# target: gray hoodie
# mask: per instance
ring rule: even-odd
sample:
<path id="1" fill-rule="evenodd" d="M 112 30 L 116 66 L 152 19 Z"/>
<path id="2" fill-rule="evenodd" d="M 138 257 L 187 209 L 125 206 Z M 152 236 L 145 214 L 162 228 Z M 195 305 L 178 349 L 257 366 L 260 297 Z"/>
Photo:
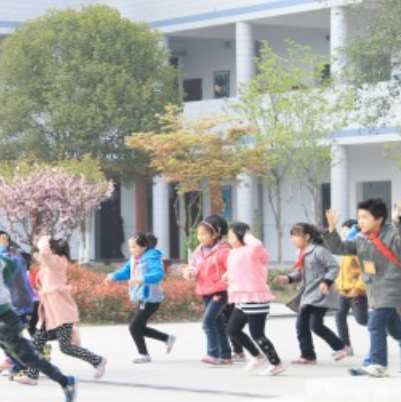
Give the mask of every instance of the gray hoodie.
<path id="1" fill-rule="evenodd" d="M 331 284 L 335 281 L 339 270 L 339 264 L 335 258 L 326 248 L 319 245 L 309 245 L 305 251 L 304 267 L 301 273 L 299 270 L 288 275 L 292 282 L 301 282 L 302 295 L 300 303 L 300 307 L 307 305 L 331 309 L 338 309 L 338 297 L 333 286 L 330 287 L 329 295 L 325 295 L 320 291 L 319 286 L 324 281 Z"/>
<path id="2" fill-rule="evenodd" d="M 357 255 L 362 271 L 362 276 L 365 283 L 370 308 L 399 308 L 401 305 L 401 267 L 389 261 L 364 234 L 360 233 L 352 240 L 342 241 L 339 234 L 335 231 L 331 233 L 328 231 L 322 235 L 329 250 L 335 254 L 342 255 Z M 381 229 L 378 237 L 384 245 L 394 253 L 401 262 L 401 249 L 400 226 L 395 227 L 385 223 Z M 365 271 L 364 261 L 373 262 L 375 268 L 376 274 L 371 274 Z"/>

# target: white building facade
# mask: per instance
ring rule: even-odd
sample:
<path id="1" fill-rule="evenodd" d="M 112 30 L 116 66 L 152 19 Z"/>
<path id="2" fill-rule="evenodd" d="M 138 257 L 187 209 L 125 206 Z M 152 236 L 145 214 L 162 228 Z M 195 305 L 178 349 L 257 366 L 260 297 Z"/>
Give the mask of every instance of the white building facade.
<path id="1" fill-rule="evenodd" d="M 144 21 L 162 32 L 173 58 L 183 71 L 183 88 L 186 93 L 185 114 L 192 116 L 223 110 L 227 101 L 216 98 L 216 84 L 220 85 L 220 80 L 224 80 L 225 97 L 236 97 L 238 86 L 252 79 L 255 73 L 254 59 L 259 41 L 266 40 L 271 44 L 275 52 L 284 54 L 286 46 L 284 41 L 288 39 L 311 47 L 313 52 L 323 55 L 333 72 L 341 72 L 347 60 L 335 57 L 338 49 L 344 47 L 355 29 L 359 15 L 353 11 L 353 6 L 361 1 L 285 0 L 192 0 L 185 2 L 174 0 L 38 0 L 34 2 L 26 0 L 1 0 L 0 19 L 0 35 L 6 36 L 27 20 L 41 15 L 51 8 L 61 9 L 99 3 L 106 4 L 117 9 L 126 17 L 136 21 Z M 398 167 L 385 154 L 385 146 L 398 146 L 400 136 L 395 126 L 366 131 L 353 126 L 339 133 L 333 152 L 339 162 L 328 168 L 327 177 L 322 186 L 323 205 L 337 208 L 344 220 L 355 217 L 357 202 L 372 196 L 381 196 L 390 206 L 401 199 L 401 184 Z M 245 221 L 258 227 L 262 234 L 273 261 L 277 260 L 277 237 L 273 216 L 266 199 L 266 185 L 245 176 L 246 186 L 240 187 L 227 183 L 227 193 L 229 197 L 231 219 Z M 171 190 L 161 177 L 155 178 L 152 188 L 151 228 L 159 238 L 161 247 L 167 256 L 177 257 L 177 239 L 173 239 L 170 228 L 169 200 Z M 121 209 L 126 236 L 143 227 L 141 207 L 147 195 L 137 196 L 145 190 L 134 187 L 122 188 L 120 193 Z M 289 230 L 293 224 L 306 219 L 297 199 L 289 187 L 285 215 L 284 261 L 293 261 L 295 252 L 289 240 Z M 85 259 L 95 259 L 99 234 L 95 219 L 94 225 L 87 238 L 89 245 L 85 255 Z M 206 195 L 202 214 L 207 215 L 212 209 Z"/>

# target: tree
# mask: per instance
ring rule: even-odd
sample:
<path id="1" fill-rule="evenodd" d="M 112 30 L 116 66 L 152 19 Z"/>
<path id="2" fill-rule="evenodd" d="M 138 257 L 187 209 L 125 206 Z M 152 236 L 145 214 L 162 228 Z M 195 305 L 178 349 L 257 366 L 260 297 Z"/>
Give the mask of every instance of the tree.
<path id="1" fill-rule="evenodd" d="M 51 11 L 39 18 L 29 21 L 2 42 L 0 61 L 0 137 L 2 142 L 0 160 L 31 157 L 45 162 L 89 154 L 93 157 L 101 159 L 102 166 L 109 175 L 131 177 L 137 166 L 144 163 L 144 157 L 124 146 L 124 138 L 134 131 L 158 130 L 154 115 L 163 111 L 165 104 L 179 101 L 176 69 L 169 66 L 169 55 L 161 43 L 160 35 L 143 23 L 136 23 L 121 17 L 118 11 L 102 5 L 84 7 L 79 11 L 71 9 L 60 11 Z"/>
<path id="2" fill-rule="evenodd" d="M 213 188 L 220 188 L 225 181 L 237 182 L 239 174 L 247 170 L 260 170 L 269 164 L 273 157 L 263 159 L 259 149 L 249 145 L 249 133 L 246 126 L 232 117 L 226 116 L 203 116 L 195 118 L 184 117 L 179 108 L 173 105 L 168 105 L 165 114 L 157 116 L 162 129 L 162 133 L 151 132 L 134 134 L 126 140 L 128 146 L 138 151 L 146 153 L 150 158 L 151 175 L 161 174 L 168 182 L 175 184 L 178 195 L 175 206 L 177 224 L 183 232 L 187 243 L 191 238 L 191 234 L 201 218 L 201 200 L 203 194 Z M 184 217 L 180 217 L 179 205 L 186 205 Z M 197 212 L 196 217 L 191 213 L 195 208 Z"/>
<path id="3" fill-rule="evenodd" d="M 63 237 L 68 239 L 90 211 L 99 207 L 100 203 L 110 197 L 113 191 L 113 183 L 105 179 L 98 162 L 85 156 L 81 162 L 76 160 L 64 161 L 59 166 L 27 161 L 12 163 L 2 163 L 2 171 L 0 175 L 0 207 L 7 221 L 7 230 L 12 232 L 19 242 L 31 246 L 39 235 L 46 234 Z"/>
<path id="4" fill-rule="evenodd" d="M 274 163 L 262 170 L 253 173 L 266 180 L 268 201 L 274 216 L 278 240 L 278 261 L 282 262 L 282 243 L 284 223 L 283 203 L 286 198 L 288 205 L 291 198 L 284 195 L 284 191 L 290 184 L 306 188 L 313 202 L 307 203 L 303 190 L 301 200 L 310 222 L 320 223 L 320 192 L 322 181 L 331 164 L 330 146 L 334 141 L 330 134 L 348 123 L 346 117 L 351 108 L 351 98 L 347 92 L 335 93 L 331 82 L 322 78 L 325 64 L 321 57 L 312 53 L 309 48 L 288 41 L 287 53 L 283 57 L 276 54 L 268 43 L 264 41 L 259 58 L 256 62 L 257 74 L 251 82 L 241 88 L 239 101 L 233 105 L 234 109 L 251 124 L 256 143 L 254 147 L 263 149 L 265 159 L 275 155 Z"/>

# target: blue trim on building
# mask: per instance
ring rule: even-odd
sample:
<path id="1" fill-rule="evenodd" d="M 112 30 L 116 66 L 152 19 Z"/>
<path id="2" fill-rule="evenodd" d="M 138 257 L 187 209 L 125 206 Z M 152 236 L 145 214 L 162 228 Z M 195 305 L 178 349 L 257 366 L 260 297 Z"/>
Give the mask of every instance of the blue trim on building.
<path id="1" fill-rule="evenodd" d="M 23 22 L 13 21 L 1 21 L 0 19 L 0 28 L 17 28 L 23 25 Z"/>
<path id="2" fill-rule="evenodd" d="M 265 11 L 275 10 L 285 8 L 314 4 L 319 2 L 319 0 L 280 0 L 270 3 L 240 7 L 232 9 L 228 9 L 217 11 L 191 15 L 169 19 L 150 22 L 149 25 L 155 28 L 159 28 L 190 23 L 194 23 L 203 21 L 235 16 Z"/>
<path id="3" fill-rule="evenodd" d="M 401 128 L 393 126 L 387 126 L 389 127 L 384 127 L 366 128 L 362 128 L 344 129 L 340 131 L 333 134 L 333 137 L 338 138 L 358 137 L 363 136 L 370 136 L 381 135 L 401 133 Z"/>

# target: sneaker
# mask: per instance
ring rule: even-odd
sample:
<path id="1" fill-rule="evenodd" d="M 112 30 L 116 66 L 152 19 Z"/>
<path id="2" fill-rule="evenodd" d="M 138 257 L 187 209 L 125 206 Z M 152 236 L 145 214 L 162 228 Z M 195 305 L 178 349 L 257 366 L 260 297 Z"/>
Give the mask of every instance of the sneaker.
<path id="1" fill-rule="evenodd" d="M 18 383 L 26 385 L 37 386 L 38 384 L 38 380 L 36 379 L 31 378 L 25 375 L 21 376 L 18 376 L 14 377 L 14 381 L 18 382 Z"/>
<path id="2" fill-rule="evenodd" d="M 151 362 L 151 358 L 150 355 L 139 355 L 138 357 L 134 358 L 133 363 L 146 363 Z"/>
<path id="3" fill-rule="evenodd" d="M 346 347 L 347 352 L 347 356 L 355 356 L 354 350 L 353 347 L 349 346 Z"/>
<path id="4" fill-rule="evenodd" d="M 266 358 L 264 355 L 260 355 L 257 357 L 253 357 L 250 361 L 245 367 L 244 370 L 247 371 L 253 370 L 259 367 L 265 363 L 266 362 Z"/>
<path id="5" fill-rule="evenodd" d="M 7 370 L 9 370 L 12 366 L 13 365 L 11 360 L 7 358 L 4 362 L 0 364 L 0 371 Z"/>
<path id="6" fill-rule="evenodd" d="M 42 354 L 44 358 L 44 359 L 50 362 L 51 361 L 51 357 L 52 347 L 50 344 L 47 344 L 43 347 Z"/>
<path id="7" fill-rule="evenodd" d="M 94 378 L 96 379 L 100 379 L 104 376 L 105 372 L 106 364 L 107 364 L 107 360 L 106 358 L 102 358 L 101 362 L 99 364 L 95 369 Z"/>
<path id="8" fill-rule="evenodd" d="M 71 342 L 74 346 L 79 347 L 81 346 L 81 334 L 79 328 L 75 327 L 72 328 Z"/>
<path id="9" fill-rule="evenodd" d="M 14 380 L 19 377 L 27 376 L 27 372 L 24 370 L 20 370 L 19 372 L 14 375 L 10 377 L 10 380 Z"/>
<path id="10" fill-rule="evenodd" d="M 77 394 L 77 383 L 75 377 L 70 376 L 69 378 L 68 376 L 68 384 L 65 388 L 64 386 L 63 389 L 65 396 L 65 402 L 71 402 L 75 401 Z"/>
<path id="11" fill-rule="evenodd" d="M 301 357 L 298 359 L 293 360 L 292 359 L 291 364 L 298 365 L 313 365 L 317 364 L 317 360 L 315 359 L 308 359 Z"/>
<path id="12" fill-rule="evenodd" d="M 260 374 L 261 375 L 268 375 L 272 376 L 277 375 L 286 371 L 283 365 L 281 364 L 277 364 L 279 365 L 272 365 L 270 366 L 266 369 L 261 371 Z"/>
<path id="13" fill-rule="evenodd" d="M 169 336 L 166 342 L 166 354 L 169 354 L 172 350 L 174 346 L 176 340 L 176 336 L 174 335 L 169 335 Z"/>
<path id="14" fill-rule="evenodd" d="M 347 357 L 349 352 L 347 346 L 346 348 L 336 351 L 333 353 L 333 357 L 335 361 L 339 361 Z"/>
<path id="15" fill-rule="evenodd" d="M 219 363 L 219 359 L 211 356 L 206 356 L 200 360 L 202 361 L 200 362 L 213 365 L 218 365 Z"/>
<path id="16" fill-rule="evenodd" d="M 349 370 L 348 368 L 348 373 L 352 376 L 364 376 L 369 375 L 362 369 L 364 368 L 350 368 Z"/>
<path id="17" fill-rule="evenodd" d="M 19 367 L 14 366 L 8 370 L 3 370 L 1 373 L 2 376 L 6 376 L 11 378 L 10 379 L 17 375 L 21 370 Z"/>
<path id="18" fill-rule="evenodd" d="M 241 362 L 246 361 L 246 356 L 244 352 L 240 353 L 234 353 L 232 357 L 232 360 L 235 362 Z"/>
<path id="19" fill-rule="evenodd" d="M 373 377 L 378 377 L 376 378 L 383 377 L 388 377 L 389 375 L 387 367 L 382 366 L 377 364 L 371 364 L 369 365 L 361 368 L 367 374 Z"/>

